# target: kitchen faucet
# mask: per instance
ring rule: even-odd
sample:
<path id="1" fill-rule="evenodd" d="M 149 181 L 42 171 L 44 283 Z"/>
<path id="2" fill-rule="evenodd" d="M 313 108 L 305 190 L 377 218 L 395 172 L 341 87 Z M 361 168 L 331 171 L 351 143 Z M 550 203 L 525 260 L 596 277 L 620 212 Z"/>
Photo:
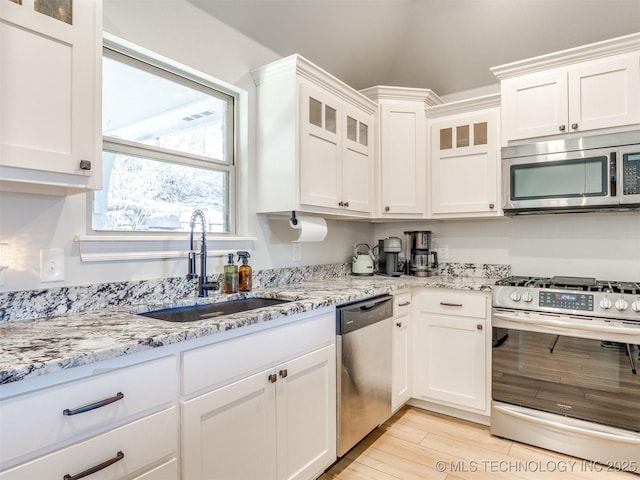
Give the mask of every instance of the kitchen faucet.
<path id="1" fill-rule="evenodd" d="M 190 248 L 188 255 L 189 263 L 187 279 L 193 279 L 198 278 L 198 296 L 203 297 L 207 296 L 207 292 L 211 290 L 216 290 L 220 287 L 218 282 L 207 282 L 206 263 L 207 256 L 206 253 L 206 222 L 204 214 L 200 209 L 196 209 L 192 214 L 190 222 L 190 238 L 189 242 Z M 200 276 L 196 272 L 196 253 L 193 244 L 194 230 L 198 216 L 200 220 L 202 231 L 200 251 Z"/>

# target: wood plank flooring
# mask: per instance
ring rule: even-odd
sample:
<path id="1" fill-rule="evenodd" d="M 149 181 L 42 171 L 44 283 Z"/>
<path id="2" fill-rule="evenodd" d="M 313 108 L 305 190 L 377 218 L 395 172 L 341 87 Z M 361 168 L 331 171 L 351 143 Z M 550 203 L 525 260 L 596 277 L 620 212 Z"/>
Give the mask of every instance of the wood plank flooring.
<path id="1" fill-rule="evenodd" d="M 555 479 L 570 480 L 640 480 L 640 475 L 624 472 L 607 472 L 606 467 L 546 450 L 491 436 L 488 427 L 416 408 L 405 406 L 388 421 L 373 432 L 319 478 L 319 480 L 392 480 L 396 479 L 417 480 L 437 479 L 442 480 L 524 479 L 537 480 Z"/>

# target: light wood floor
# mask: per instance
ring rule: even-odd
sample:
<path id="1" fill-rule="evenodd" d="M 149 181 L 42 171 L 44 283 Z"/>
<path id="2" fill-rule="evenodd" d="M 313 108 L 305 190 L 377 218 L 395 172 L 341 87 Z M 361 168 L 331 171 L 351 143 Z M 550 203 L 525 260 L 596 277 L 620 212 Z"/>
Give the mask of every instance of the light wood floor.
<path id="1" fill-rule="evenodd" d="M 474 480 L 491 479 L 526 479 L 543 480 L 550 479 L 575 480 L 598 479 L 640 480 L 640 475 L 621 472 L 607 472 L 605 467 L 571 457 L 496 437 L 490 435 L 488 427 L 408 406 L 403 408 L 384 424 L 374 431 L 322 476 L 318 480 L 389 480 L 398 479 L 417 480 L 434 479 L 451 480 L 470 479 Z"/>

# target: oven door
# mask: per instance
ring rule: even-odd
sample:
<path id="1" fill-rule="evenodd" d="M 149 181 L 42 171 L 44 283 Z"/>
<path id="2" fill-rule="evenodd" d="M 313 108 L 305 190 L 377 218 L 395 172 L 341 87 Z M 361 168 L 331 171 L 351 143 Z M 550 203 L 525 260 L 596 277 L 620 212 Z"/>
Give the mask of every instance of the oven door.
<path id="1" fill-rule="evenodd" d="M 494 401 L 533 409 L 640 433 L 640 374 L 636 373 L 639 366 L 640 324 L 631 322 L 599 320 L 582 317 L 531 313 L 494 309 L 492 321 L 493 327 L 507 329 L 508 334 L 504 342 L 492 349 L 492 397 Z"/>

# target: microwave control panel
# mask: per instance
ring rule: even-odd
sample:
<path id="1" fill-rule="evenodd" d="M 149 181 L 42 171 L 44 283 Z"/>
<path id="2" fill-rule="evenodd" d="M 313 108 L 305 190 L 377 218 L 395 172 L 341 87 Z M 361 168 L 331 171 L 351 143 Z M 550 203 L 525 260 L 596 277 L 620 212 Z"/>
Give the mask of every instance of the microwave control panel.
<path id="1" fill-rule="evenodd" d="M 635 153 L 623 153 L 623 167 L 622 171 L 623 177 L 622 181 L 623 187 L 623 195 L 636 195 L 640 194 L 640 152 Z"/>

